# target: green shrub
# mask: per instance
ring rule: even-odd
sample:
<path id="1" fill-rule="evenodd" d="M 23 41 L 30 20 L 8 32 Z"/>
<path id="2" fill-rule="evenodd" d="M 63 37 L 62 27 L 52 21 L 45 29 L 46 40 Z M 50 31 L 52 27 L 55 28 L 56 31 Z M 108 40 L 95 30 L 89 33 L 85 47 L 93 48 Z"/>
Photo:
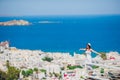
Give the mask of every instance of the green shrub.
<path id="1" fill-rule="evenodd" d="M 22 72 L 23 77 L 26 77 L 26 73 L 23 69 Z"/>
<path id="2" fill-rule="evenodd" d="M 93 65 L 92 68 L 95 69 L 100 67 L 98 66 Z"/>
<path id="3" fill-rule="evenodd" d="M 62 67 L 61 66 L 61 70 L 64 70 L 66 68 Z"/>
<path id="4" fill-rule="evenodd" d="M 34 68 L 34 71 L 37 72 L 38 72 L 38 68 Z"/>
<path id="5" fill-rule="evenodd" d="M 40 69 L 41 72 L 46 73 L 46 70 L 44 69 Z"/>
<path id="6" fill-rule="evenodd" d="M 56 76 L 54 77 L 59 77 L 61 75 L 58 73 L 52 73 Z"/>
<path id="7" fill-rule="evenodd" d="M 13 66 L 10 66 L 9 61 L 6 62 L 7 69 L 6 76 L 6 80 L 17 80 L 19 78 L 20 70 Z"/>
<path id="8" fill-rule="evenodd" d="M 83 67 L 79 65 L 77 66 L 75 67 L 77 68 L 83 68 Z"/>
<path id="9" fill-rule="evenodd" d="M 33 74 L 33 70 L 31 69 L 28 70 L 30 74 Z"/>
<path id="10" fill-rule="evenodd" d="M 7 73 L 1 70 L 0 71 L 0 75 L 1 79 L 0 80 L 3 79 L 5 80 L 7 76 L 6 74 Z"/>
<path id="11" fill-rule="evenodd" d="M 86 79 L 82 76 L 80 76 L 81 79 Z"/>
<path id="12" fill-rule="evenodd" d="M 42 58 L 43 61 L 47 61 L 50 62 L 54 59 L 49 57 L 45 56 L 47 57 Z"/>
<path id="13" fill-rule="evenodd" d="M 27 77 L 31 75 L 32 73 L 33 75 L 33 71 L 34 70 L 30 69 L 25 71 L 23 69 L 22 71 L 22 75 L 25 77 Z"/>
<path id="14" fill-rule="evenodd" d="M 53 76 L 54 75 L 50 72 L 49 74 L 51 78 Z"/>
<path id="15" fill-rule="evenodd" d="M 104 73 L 104 69 L 102 68 L 101 67 L 100 73 Z"/>
<path id="16" fill-rule="evenodd" d="M 72 66 L 68 65 L 67 68 L 71 70 L 78 68 L 83 68 L 80 66 Z"/>
<path id="17" fill-rule="evenodd" d="M 104 60 L 108 59 L 107 58 L 106 53 L 101 53 L 101 58 Z"/>

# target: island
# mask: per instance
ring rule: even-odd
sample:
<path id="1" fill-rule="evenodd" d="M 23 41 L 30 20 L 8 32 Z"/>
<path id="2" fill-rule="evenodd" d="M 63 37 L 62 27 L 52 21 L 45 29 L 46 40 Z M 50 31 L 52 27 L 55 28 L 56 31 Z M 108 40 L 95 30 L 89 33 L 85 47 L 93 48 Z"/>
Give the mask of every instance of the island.
<path id="1" fill-rule="evenodd" d="M 10 20 L 12 21 L 0 22 L 0 26 L 9 26 L 20 25 L 18 26 L 23 25 L 30 25 L 30 22 L 29 22 L 25 20 Z"/>

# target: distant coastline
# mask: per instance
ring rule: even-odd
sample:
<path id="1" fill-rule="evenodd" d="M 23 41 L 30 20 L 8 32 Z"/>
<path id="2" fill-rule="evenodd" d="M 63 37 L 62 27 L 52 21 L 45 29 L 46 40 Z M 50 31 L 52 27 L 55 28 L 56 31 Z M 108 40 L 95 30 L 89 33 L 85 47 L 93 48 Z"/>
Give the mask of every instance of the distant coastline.
<path id="1" fill-rule="evenodd" d="M 30 22 L 29 22 L 25 20 L 9 20 L 11 21 L 1 22 L 0 21 L 0 26 L 9 26 L 20 25 L 20 26 L 23 25 L 30 25 Z"/>

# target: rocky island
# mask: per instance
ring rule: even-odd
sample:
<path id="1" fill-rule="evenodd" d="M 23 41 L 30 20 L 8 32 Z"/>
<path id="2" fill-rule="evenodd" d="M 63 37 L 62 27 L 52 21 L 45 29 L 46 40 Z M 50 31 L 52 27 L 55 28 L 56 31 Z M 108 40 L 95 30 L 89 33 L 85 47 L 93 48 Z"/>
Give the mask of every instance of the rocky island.
<path id="1" fill-rule="evenodd" d="M 29 22 L 25 20 L 10 20 L 12 21 L 0 22 L 0 26 L 7 26 L 20 25 L 30 25 L 30 22 Z"/>

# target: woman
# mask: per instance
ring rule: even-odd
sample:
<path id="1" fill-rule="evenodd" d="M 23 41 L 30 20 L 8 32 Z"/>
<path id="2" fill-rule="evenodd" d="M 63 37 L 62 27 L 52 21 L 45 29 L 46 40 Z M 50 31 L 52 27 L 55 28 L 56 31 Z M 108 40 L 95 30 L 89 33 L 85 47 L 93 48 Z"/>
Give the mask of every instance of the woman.
<path id="1" fill-rule="evenodd" d="M 93 52 L 99 55 L 101 54 L 95 51 L 91 48 L 91 44 L 89 43 L 88 43 L 85 49 L 84 48 L 80 48 L 80 50 L 84 50 L 85 50 L 86 56 L 86 63 L 92 63 L 92 59 L 91 54 Z"/>

